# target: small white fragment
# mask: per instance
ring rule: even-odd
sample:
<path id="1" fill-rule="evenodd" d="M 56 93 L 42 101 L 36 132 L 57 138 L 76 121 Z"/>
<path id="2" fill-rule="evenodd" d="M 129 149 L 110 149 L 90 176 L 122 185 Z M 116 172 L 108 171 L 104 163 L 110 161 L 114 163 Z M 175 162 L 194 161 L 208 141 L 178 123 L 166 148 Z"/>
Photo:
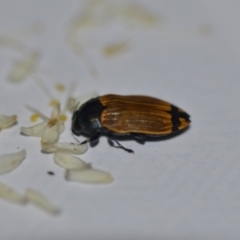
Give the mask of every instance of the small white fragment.
<path id="1" fill-rule="evenodd" d="M 13 189 L 9 187 L 5 184 L 1 182 L 0 183 L 0 198 L 2 198 L 8 201 L 14 202 L 20 204 L 25 204 L 26 202 L 26 201 L 25 197 L 19 194 Z"/>
<path id="2" fill-rule="evenodd" d="M 54 118 L 58 119 L 59 118 L 61 113 L 60 108 L 60 103 L 59 102 L 57 103 L 53 106 L 53 108 L 50 119 L 56 119 Z"/>
<path id="3" fill-rule="evenodd" d="M 54 155 L 54 160 L 57 165 L 64 168 L 69 170 L 74 169 L 82 169 L 91 168 L 91 165 L 85 162 L 78 157 L 72 155 L 67 153 L 61 152 L 55 152 Z"/>
<path id="4" fill-rule="evenodd" d="M 34 71 L 38 62 L 40 56 L 39 52 L 35 51 L 26 56 L 26 58 L 16 62 L 9 74 L 8 76 L 8 80 L 13 83 L 18 83 L 24 80 L 30 74 Z"/>
<path id="5" fill-rule="evenodd" d="M 26 135 L 31 136 L 42 137 L 43 133 L 43 132 L 47 126 L 48 122 L 46 121 L 41 123 L 40 123 L 30 127 L 21 127 L 20 129 L 21 133 L 25 134 Z"/>
<path id="6" fill-rule="evenodd" d="M 62 133 L 64 131 L 65 127 L 64 122 L 63 121 L 59 121 L 59 126 L 60 124 L 59 129 L 60 127 L 60 133 Z"/>
<path id="7" fill-rule="evenodd" d="M 104 171 L 95 169 L 84 169 L 82 170 L 67 170 L 66 173 L 65 178 L 70 181 L 75 181 L 85 183 L 98 184 L 105 183 L 109 183 L 113 181 L 113 177 L 108 173 Z"/>
<path id="8" fill-rule="evenodd" d="M 0 130 L 6 128 L 10 127 L 11 126 L 16 123 L 17 119 L 17 115 L 8 116 L 4 115 L 0 115 Z"/>
<path id="9" fill-rule="evenodd" d="M 82 154 L 86 152 L 88 148 L 88 146 L 87 142 L 83 144 L 72 143 L 66 142 L 57 142 L 59 143 L 52 144 L 48 144 L 42 143 L 42 151 L 48 153 L 53 153 L 57 151 L 59 151 L 67 153 L 78 154 Z"/>
<path id="10" fill-rule="evenodd" d="M 48 144 L 52 144 L 56 143 L 59 140 L 60 132 L 61 134 L 59 120 L 57 119 L 50 119 L 43 133 L 41 141 L 44 143 Z"/>
<path id="11" fill-rule="evenodd" d="M 8 154 L 7 154 L 0 156 L 0 174 L 4 174 L 10 172 L 16 168 L 25 158 L 26 156 L 26 150 L 24 149 L 16 153 Z"/>
<path id="12" fill-rule="evenodd" d="M 29 202 L 34 204 L 40 208 L 51 214 L 56 215 L 60 213 L 60 209 L 53 205 L 47 198 L 37 191 L 32 189 L 27 189 L 25 196 L 26 200 Z"/>
<path id="13" fill-rule="evenodd" d="M 77 102 L 75 98 L 70 97 L 67 101 L 66 108 L 68 110 L 71 112 L 74 112 L 76 110 Z"/>
<path id="14" fill-rule="evenodd" d="M 61 134 L 60 124 L 60 120 L 59 120 L 61 112 L 60 111 L 60 104 L 58 103 L 56 104 L 55 104 L 52 111 L 51 116 L 45 129 L 43 133 L 41 141 L 44 143 L 51 144 L 55 143 L 59 140 L 60 132 Z"/>

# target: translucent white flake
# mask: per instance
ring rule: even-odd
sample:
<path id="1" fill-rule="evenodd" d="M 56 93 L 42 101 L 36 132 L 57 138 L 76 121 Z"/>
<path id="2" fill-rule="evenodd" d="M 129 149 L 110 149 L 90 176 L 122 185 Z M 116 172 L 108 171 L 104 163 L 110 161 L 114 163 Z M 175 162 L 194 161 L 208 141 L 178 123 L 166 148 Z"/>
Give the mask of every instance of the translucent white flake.
<path id="1" fill-rule="evenodd" d="M 18 83 L 22 81 L 32 73 L 35 69 L 39 60 L 40 56 L 39 52 L 35 51 L 28 55 L 23 59 L 16 62 L 13 67 L 8 76 L 8 80 L 13 83 Z"/>
<path id="2" fill-rule="evenodd" d="M 0 115 L 0 130 L 6 128 L 10 127 L 17 122 L 17 115 L 8 116 L 4 115 Z"/>
<path id="3" fill-rule="evenodd" d="M 26 151 L 25 149 L 15 153 L 7 154 L 0 156 L 0 174 L 4 174 L 10 172 L 16 168 L 25 158 L 26 156 Z"/>
<path id="4" fill-rule="evenodd" d="M 101 170 L 93 169 L 85 169 L 81 170 L 67 170 L 65 176 L 67 180 L 72 181 L 80 182 L 85 183 L 98 184 L 105 183 L 109 183 L 113 181 L 113 176 L 112 178 L 111 174 Z"/>
<path id="5" fill-rule="evenodd" d="M 43 133 L 43 132 L 47 126 L 48 122 L 46 121 L 41 123 L 40 123 L 30 127 L 21 127 L 20 129 L 21 133 L 25 134 L 26 135 L 31 136 L 42 137 Z"/>
<path id="6" fill-rule="evenodd" d="M 57 118 L 53 118 L 49 120 L 47 125 L 43 132 L 42 139 L 40 140 L 44 143 L 51 144 L 58 142 L 60 134 L 60 127 L 59 120 Z"/>
<path id="7" fill-rule="evenodd" d="M 69 97 L 71 98 L 68 98 L 66 106 L 66 110 L 67 108 L 70 112 L 74 112 L 76 109 L 77 104 L 77 100 L 75 98 Z"/>
<path id="8" fill-rule="evenodd" d="M 5 183 L 1 182 L 0 183 L 0 198 L 1 198 L 8 201 L 14 202 L 20 204 L 24 204 L 26 203 L 26 199 L 25 196 L 23 196 L 19 194 L 12 188 L 6 185 Z"/>
<path id="9" fill-rule="evenodd" d="M 42 143 L 42 151 L 48 153 L 53 153 L 59 151 L 67 153 L 76 154 L 82 154 L 86 152 L 88 148 L 88 144 L 87 142 L 83 144 L 72 143 L 66 142 L 57 142 L 59 143 L 51 144 L 46 144 Z"/>
<path id="10" fill-rule="evenodd" d="M 67 153 L 61 152 L 55 152 L 54 155 L 54 160 L 57 165 L 64 168 L 69 170 L 74 169 L 82 169 L 91 168 L 91 165 L 85 162 L 78 157 L 72 155 Z"/>
<path id="11" fill-rule="evenodd" d="M 55 215 L 60 213 L 60 209 L 53 205 L 47 198 L 37 191 L 32 189 L 27 189 L 25 196 L 26 199 L 29 203 L 33 203 L 34 204 L 40 208 L 51 214 Z"/>

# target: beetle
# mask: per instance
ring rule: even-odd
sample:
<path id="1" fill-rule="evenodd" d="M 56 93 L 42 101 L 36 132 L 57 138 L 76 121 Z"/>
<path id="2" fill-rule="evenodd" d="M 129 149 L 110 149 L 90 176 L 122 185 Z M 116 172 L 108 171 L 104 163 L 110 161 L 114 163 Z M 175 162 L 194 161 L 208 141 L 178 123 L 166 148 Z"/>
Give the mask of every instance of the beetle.
<path id="1" fill-rule="evenodd" d="M 94 98 L 93 98 L 84 103 L 80 108 L 73 113 L 72 122 L 72 133 L 79 136 L 83 133 L 89 137 L 89 141 L 92 143 L 98 140 L 101 134 L 105 134 L 109 139 L 115 141 L 119 147 L 133 154 L 133 151 L 122 146 L 114 137 L 114 135 L 130 135 L 139 140 L 143 140 L 147 137 L 159 137 L 164 135 L 168 135 L 174 132 L 182 130 L 188 127 L 190 123 L 190 115 L 183 110 L 165 101 L 153 97 L 137 95 L 124 96 L 120 95 L 109 94 Z"/>

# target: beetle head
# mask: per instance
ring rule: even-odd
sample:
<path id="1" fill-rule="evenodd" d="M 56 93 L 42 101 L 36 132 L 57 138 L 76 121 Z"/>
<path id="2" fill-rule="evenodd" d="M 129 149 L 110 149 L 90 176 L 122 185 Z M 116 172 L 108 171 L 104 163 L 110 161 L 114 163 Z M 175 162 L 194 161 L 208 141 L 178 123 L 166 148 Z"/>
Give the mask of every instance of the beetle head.
<path id="1" fill-rule="evenodd" d="M 77 111 L 76 110 L 73 114 L 72 119 L 72 133 L 77 136 L 79 136 L 81 132 L 80 124 L 79 124 Z"/>
<path id="2" fill-rule="evenodd" d="M 82 134 L 80 133 L 84 133 L 88 134 L 88 132 L 83 120 L 83 118 L 80 112 L 79 111 L 75 111 L 72 117 L 72 131 L 74 135 L 79 136 Z"/>
<path id="3" fill-rule="evenodd" d="M 74 112 L 72 119 L 72 133 L 78 136 L 82 134 L 82 133 L 91 137 L 97 133 L 102 131 L 102 128 L 100 118 L 103 108 L 103 107 L 100 103 L 98 98 L 96 98 L 90 100 L 82 105 L 78 110 Z"/>
<path id="4" fill-rule="evenodd" d="M 97 125 L 98 127 L 97 123 L 94 118 L 89 115 L 85 113 L 84 109 L 80 109 L 80 110 L 74 112 L 72 119 L 72 132 L 77 136 L 81 136 L 79 135 L 84 134 L 90 136 L 95 132 Z"/>

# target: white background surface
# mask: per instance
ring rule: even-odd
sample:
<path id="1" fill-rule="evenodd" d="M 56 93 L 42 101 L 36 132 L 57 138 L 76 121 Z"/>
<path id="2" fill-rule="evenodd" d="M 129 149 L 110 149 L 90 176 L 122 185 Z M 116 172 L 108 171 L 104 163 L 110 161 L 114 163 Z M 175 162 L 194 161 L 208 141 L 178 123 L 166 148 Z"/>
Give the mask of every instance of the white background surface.
<path id="1" fill-rule="evenodd" d="M 66 42 L 66 35 L 70 22 L 86 4 L 87 1 L 12 1 L 0 1 L 0 36 L 10 36 L 21 41 L 31 50 L 38 50 L 41 54 L 40 67 L 49 69 L 50 75 L 39 74 L 52 93 L 64 102 L 66 95 L 54 91 L 54 83 L 63 83 L 68 87 L 73 80 L 79 82 L 74 96 L 96 91 L 101 95 L 106 93 L 151 95 L 171 102 L 187 111 L 192 117 L 191 127 L 183 134 L 165 141 L 146 142 L 143 146 L 133 140 L 122 142 L 124 146 L 135 150 L 133 155 L 109 146 L 106 137 L 101 138 L 99 144 L 81 157 L 86 161 L 92 163 L 94 167 L 109 171 L 114 177 L 115 181 L 108 185 L 91 185 L 67 182 L 64 178 L 64 171 L 54 164 L 52 155 L 41 154 L 39 146 L 39 139 L 19 135 L 19 126 L 30 126 L 30 113 L 24 106 L 29 104 L 47 114 L 51 111 L 48 105 L 49 100 L 30 77 L 17 86 L 7 82 L 7 76 L 15 61 L 23 57 L 22 53 L 2 45 L 0 49 L 0 114 L 17 114 L 19 118 L 18 124 L 10 129 L 1 132 L 0 143 L 1 154 L 13 152 L 23 148 L 27 149 L 27 159 L 15 170 L 9 174 L 1 176 L 0 180 L 17 189 L 22 194 L 28 186 L 40 191 L 63 210 L 61 216 L 53 217 L 32 206 L 21 207 L 4 201 L 0 201 L 0 239 L 7 239 L 156 239 L 240 239 L 240 161 L 239 157 L 240 127 L 240 67 L 239 1 L 156 1 L 141 1 L 148 10 L 161 18 L 161 22 L 152 28 L 121 29 L 119 22 L 112 21 L 108 26 L 92 28 L 83 38 L 87 53 L 99 72 L 99 76 L 95 79 L 87 70 L 83 62 L 72 50 Z M 102 46 L 109 40 L 129 40 L 129 49 L 116 57 L 106 58 L 101 53 Z M 45 26 L 45 30 L 38 34 L 29 34 L 29 30 L 37 22 Z M 72 141 L 69 120 L 61 141 Z M 209 29 L 209 35 L 203 35 L 199 30 L 203 25 Z M 122 7 L 133 1 L 114 1 Z M 55 172 L 54 176 L 46 175 L 49 170 Z"/>

